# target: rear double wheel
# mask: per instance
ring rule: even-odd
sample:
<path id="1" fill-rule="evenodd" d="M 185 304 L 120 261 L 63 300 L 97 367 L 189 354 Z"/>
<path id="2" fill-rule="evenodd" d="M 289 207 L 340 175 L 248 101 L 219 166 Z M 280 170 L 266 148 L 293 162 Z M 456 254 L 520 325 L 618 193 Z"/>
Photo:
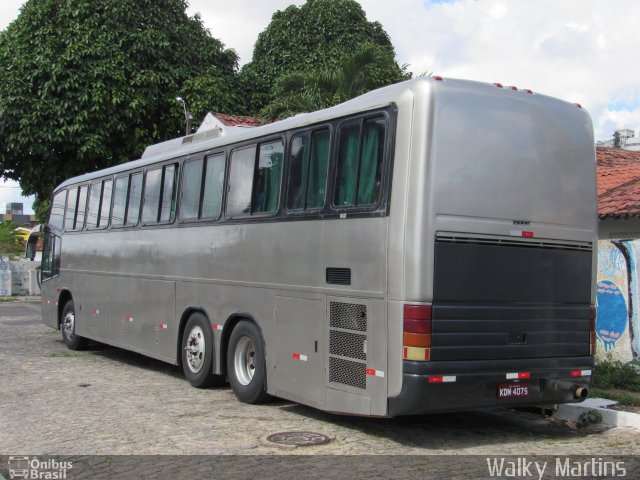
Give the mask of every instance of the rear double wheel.
<path id="1" fill-rule="evenodd" d="M 266 369 L 264 343 L 259 330 L 255 324 L 246 320 L 241 320 L 233 330 L 230 339 L 227 354 L 227 368 L 228 378 L 234 393 L 241 402 L 253 404 L 263 402 L 271 398 L 266 392 Z"/>
<path id="2" fill-rule="evenodd" d="M 213 341 L 211 329 L 207 318 L 201 313 L 193 313 L 189 318 L 184 328 L 181 345 L 183 373 L 192 386 L 199 388 L 204 388 L 221 384 L 223 381 L 222 377 L 213 374 Z"/>

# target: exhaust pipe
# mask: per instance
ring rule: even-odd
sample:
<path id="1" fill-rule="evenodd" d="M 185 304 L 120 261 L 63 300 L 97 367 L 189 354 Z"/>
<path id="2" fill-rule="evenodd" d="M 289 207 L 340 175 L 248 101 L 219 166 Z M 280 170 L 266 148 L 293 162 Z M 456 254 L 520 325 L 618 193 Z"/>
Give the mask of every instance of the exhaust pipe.
<path id="1" fill-rule="evenodd" d="M 588 394 L 589 393 L 587 388 L 585 387 L 574 387 L 573 392 L 574 398 L 577 399 L 582 400 L 586 398 L 587 398 Z"/>

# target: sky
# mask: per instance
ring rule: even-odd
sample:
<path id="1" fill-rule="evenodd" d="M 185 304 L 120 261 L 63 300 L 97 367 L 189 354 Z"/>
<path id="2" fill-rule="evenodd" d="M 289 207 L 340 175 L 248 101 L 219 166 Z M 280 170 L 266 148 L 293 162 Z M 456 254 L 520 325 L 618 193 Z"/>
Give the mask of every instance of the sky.
<path id="1" fill-rule="evenodd" d="M 360 0 L 369 20 L 380 22 L 389 35 L 396 50 L 397 60 L 415 74 L 431 73 L 445 77 L 462 78 L 513 85 L 581 104 L 592 116 L 596 140 L 610 139 L 617 128 L 630 128 L 640 134 L 640 43 L 640 1 L 621 0 Z M 212 35 L 237 52 L 242 65 L 251 60 L 253 45 L 259 33 L 267 27 L 274 12 L 293 4 L 300 5 L 305 2 L 298 0 L 190 0 L 189 15 L 199 14 Z M 1 0 L 0 5 L 0 31 L 18 16 L 22 0 Z M 15 183 L 0 183 L 0 209 L 4 202 L 17 201 Z"/>

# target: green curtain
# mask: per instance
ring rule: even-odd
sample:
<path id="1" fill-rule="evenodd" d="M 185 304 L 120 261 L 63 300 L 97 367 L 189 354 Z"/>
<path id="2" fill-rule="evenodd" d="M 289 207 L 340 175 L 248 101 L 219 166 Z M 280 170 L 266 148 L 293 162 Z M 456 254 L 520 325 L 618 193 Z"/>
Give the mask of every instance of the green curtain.
<path id="1" fill-rule="evenodd" d="M 350 206 L 354 205 L 356 180 L 359 132 L 359 124 L 354 124 L 342 127 L 340 137 L 340 147 L 338 163 L 338 175 L 334 202 L 338 206 Z"/>
<path id="2" fill-rule="evenodd" d="M 309 161 L 309 176 L 307 190 L 307 200 L 306 209 L 320 208 L 324 206 L 325 199 L 326 181 L 328 166 L 329 155 L 330 137 L 328 129 L 314 134 L 312 138 L 311 153 Z"/>
<path id="3" fill-rule="evenodd" d="M 367 121 L 364 126 L 362 150 L 359 176 L 358 199 L 358 205 L 374 204 L 378 202 L 379 188 L 379 165 L 381 160 L 380 149 L 383 140 L 378 123 L 381 120 Z"/>

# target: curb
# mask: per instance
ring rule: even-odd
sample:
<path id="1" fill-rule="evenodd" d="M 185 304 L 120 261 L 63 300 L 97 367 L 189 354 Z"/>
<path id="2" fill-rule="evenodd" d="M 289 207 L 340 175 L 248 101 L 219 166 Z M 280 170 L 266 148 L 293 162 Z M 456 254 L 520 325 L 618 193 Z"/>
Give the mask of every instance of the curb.
<path id="1" fill-rule="evenodd" d="M 598 398 L 590 398 L 583 402 L 577 403 L 564 404 L 560 405 L 553 417 L 566 420 L 578 421 L 581 414 L 594 410 L 598 412 L 602 415 L 602 424 L 618 427 L 631 427 L 640 430 L 640 414 L 629 412 L 614 410 L 605 408 L 617 404 L 617 402 L 610 400 Z"/>

